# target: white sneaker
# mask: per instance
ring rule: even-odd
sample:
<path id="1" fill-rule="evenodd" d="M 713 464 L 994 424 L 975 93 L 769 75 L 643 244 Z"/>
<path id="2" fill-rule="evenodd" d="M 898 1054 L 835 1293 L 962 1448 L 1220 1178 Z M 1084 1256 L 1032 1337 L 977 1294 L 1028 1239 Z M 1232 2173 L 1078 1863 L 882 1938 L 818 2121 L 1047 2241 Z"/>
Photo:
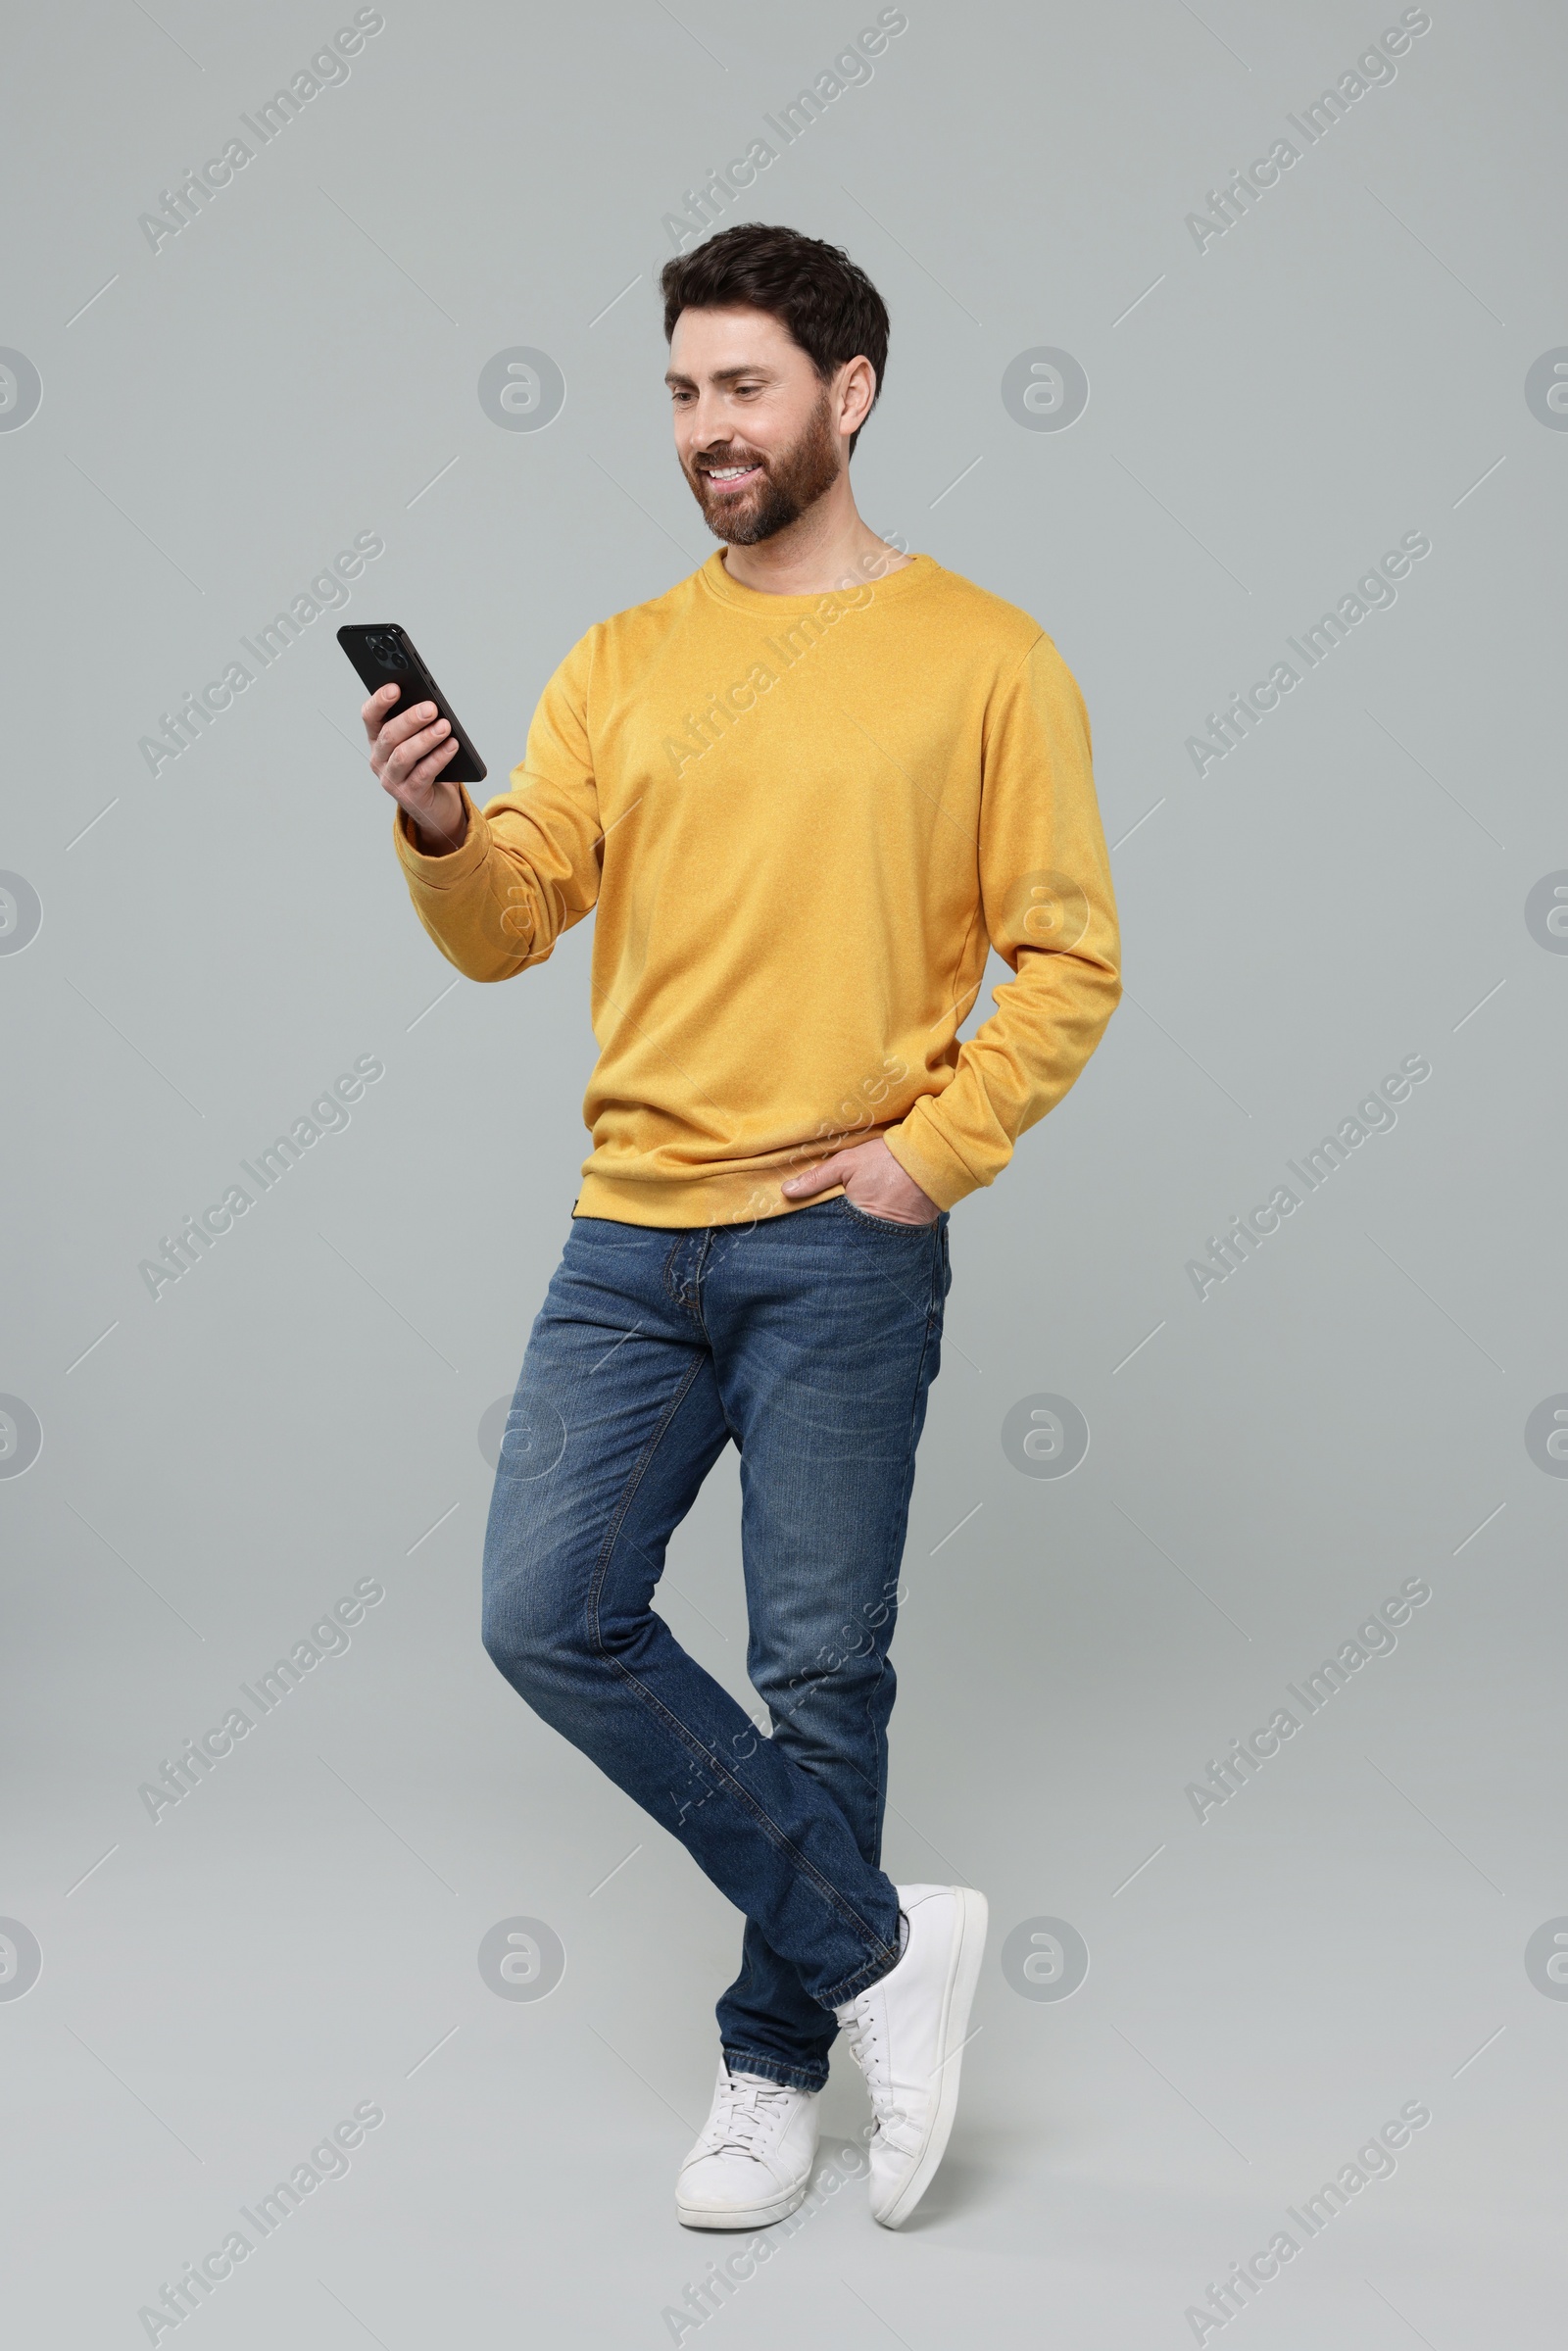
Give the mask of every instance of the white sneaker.
<path id="1" fill-rule="evenodd" d="M 902 2226 L 918 2203 L 942 2160 L 956 2114 L 962 2048 L 981 1963 L 988 1918 L 986 1897 L 971 1888 L 917 1884 L 896 1888 L 908 1933 L 901 1957 L 890 1972 L 835 2012 L 869 2086 L 876 2127 L 868 2147 L 873 2219 L 890 2229 Z"/>
<path id="2" fill-rule="evenodd" d="M 721 2053 L 713 2102 L 708 2124 L 680 2169 L 677 2183 L 677 2219 L 688 2228 L 744 2229 L 767 2225 L 791 2215 L 804 2200 L 815 2156 L 818 2131 L 815 2095 L 746 2072 L 731 2072 Z"/>

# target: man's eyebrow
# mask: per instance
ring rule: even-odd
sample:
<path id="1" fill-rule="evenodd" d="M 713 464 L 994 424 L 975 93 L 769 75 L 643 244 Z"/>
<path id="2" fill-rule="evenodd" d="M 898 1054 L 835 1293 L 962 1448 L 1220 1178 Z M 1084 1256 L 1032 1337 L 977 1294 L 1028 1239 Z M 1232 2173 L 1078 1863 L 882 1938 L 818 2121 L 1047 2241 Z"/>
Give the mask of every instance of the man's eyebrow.
<path id="1" fill-rule="evenodd" d="M 766 376 L 770 370 L 760 365 L 745 365 L 712 371 L 708 380 L 716 384 L 731 384 L 745 377 Z M 695 379 L 673 370 L 666 370 L 663 380 L 671 389 L 680 386 L 695 388 Z"/>

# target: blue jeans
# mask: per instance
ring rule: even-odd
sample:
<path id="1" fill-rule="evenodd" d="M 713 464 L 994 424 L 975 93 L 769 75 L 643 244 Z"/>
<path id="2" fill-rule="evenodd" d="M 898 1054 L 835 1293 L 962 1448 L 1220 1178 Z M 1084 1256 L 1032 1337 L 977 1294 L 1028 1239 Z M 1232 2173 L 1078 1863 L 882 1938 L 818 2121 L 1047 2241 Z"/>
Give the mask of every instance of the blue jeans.
<path id="1" fill-rule="evenodd" d="M 746 1918 L 741 1973 L 716 2006 L 722 2047 L 730 2064 L 806 2090 L 822 2086 L 837 2027 L 832 2010 L 883 1975 L 899 1956 L 897 1890 L 879 1867 L 894 1674 L 889 1656 L 914 1463 L 951 1279 L 947 1213 L 919 1228 L 866 1215 L 842 1194 L 748 1227 L 650 1228 L 577 1217 L 532 1331 L 504 1437 L 485 1542 L 483 1637 L 489 1655 L 522 1697 L 675 1837 Z M 742 1551 L 749 1618 L 748 1676 L 771 1722 L 770 1737 L 682 1647 L 652 1604 L 670 1538 L 729 1440 L 741 1451 Z"/>

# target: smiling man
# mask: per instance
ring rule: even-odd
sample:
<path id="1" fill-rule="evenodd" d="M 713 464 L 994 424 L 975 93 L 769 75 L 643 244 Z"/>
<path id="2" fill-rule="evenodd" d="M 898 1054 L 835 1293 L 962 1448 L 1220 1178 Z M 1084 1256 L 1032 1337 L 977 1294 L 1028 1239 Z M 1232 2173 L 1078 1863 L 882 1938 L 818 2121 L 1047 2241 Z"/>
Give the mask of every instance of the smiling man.
<path id="1" fill-rule="evenodd" d="M 1117 923 L 1080 695 L 1050 638 L 1029 615 L 921 555 L 897 553 L 858 514 L 849 462 L 885 375 L 887 309 L 843 251 L 782 227 L 736 225 L 666 266 L 662 277 L 676 457 L 719 547 L 692 577 L 589 630 L 548 682 L 509 791 L 479 808 L 441 773 L 454 748 L 429 704 L 392 715 L 393 687 L 364 705 L 373 770 L 398 804 L 393 839 L 419 920 L 460 972 L 495 982 L 545 960 L 563 932 L 593 910 L 593 1017 L 601 1052 L 584 1105 L 592 1143 L 563 1257 L 532 1329 L 503 1440 L 484 1554 L 484 1645 L 515 1690 L 675 1837 L 746 1917 L 740 1973 L 717 2004 L 720 2051 L 711 2116 L 677 2175 L 677 2217 L 691 2228 L 757 2229 L 795 2210 L 809 2182 L 830 2045 L 843 2029 L 871 2092 L 871 2212 L 894 2229 L 913 2211 L 947 2146 L 987 1922 L 984 1897 L 968 1887 L 894 1883 L 880 1868 L 899 1577 L 914 1465 L 950 1288 L 949 1212 L 1004 1169 L 1018 1138 L 1066 1095 L 1119 999 Z M 767 1730 L 689 1655 L 652 1605 L 671 1536 L 728 1443 L 739 1448 L 749 1673 Z M 1011 969 L 987 1021 L 960 1043 L 992 947 Z"/>

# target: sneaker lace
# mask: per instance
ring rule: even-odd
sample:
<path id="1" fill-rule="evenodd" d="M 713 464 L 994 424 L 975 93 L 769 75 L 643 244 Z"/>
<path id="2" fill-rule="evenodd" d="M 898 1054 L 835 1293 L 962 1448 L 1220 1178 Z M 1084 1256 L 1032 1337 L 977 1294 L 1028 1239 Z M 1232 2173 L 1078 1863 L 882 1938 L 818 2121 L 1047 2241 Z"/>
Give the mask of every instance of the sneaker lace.
<path id="1" fill-rule="evenodd" d="M 760 2142 L 764 2143 L 773 2133 L 791 2100 L 787 2087 L 759 2077 L 731 2075 L 705 2137 L 705 2144 L 711 2153 L 732 2151 L 756 2156 Z"/>
<path id="2" fill-rule="evenodd" d="M 886 2064 L 882 2061 L 877 2002 L 857 2002 L 853 2016 L 840 2028 L 865 2080 L 870 2098 L 875 2126 L 870 2143 L 899 2148 L 908 2143 L 913 2119 L 895 2093 Z"/>

